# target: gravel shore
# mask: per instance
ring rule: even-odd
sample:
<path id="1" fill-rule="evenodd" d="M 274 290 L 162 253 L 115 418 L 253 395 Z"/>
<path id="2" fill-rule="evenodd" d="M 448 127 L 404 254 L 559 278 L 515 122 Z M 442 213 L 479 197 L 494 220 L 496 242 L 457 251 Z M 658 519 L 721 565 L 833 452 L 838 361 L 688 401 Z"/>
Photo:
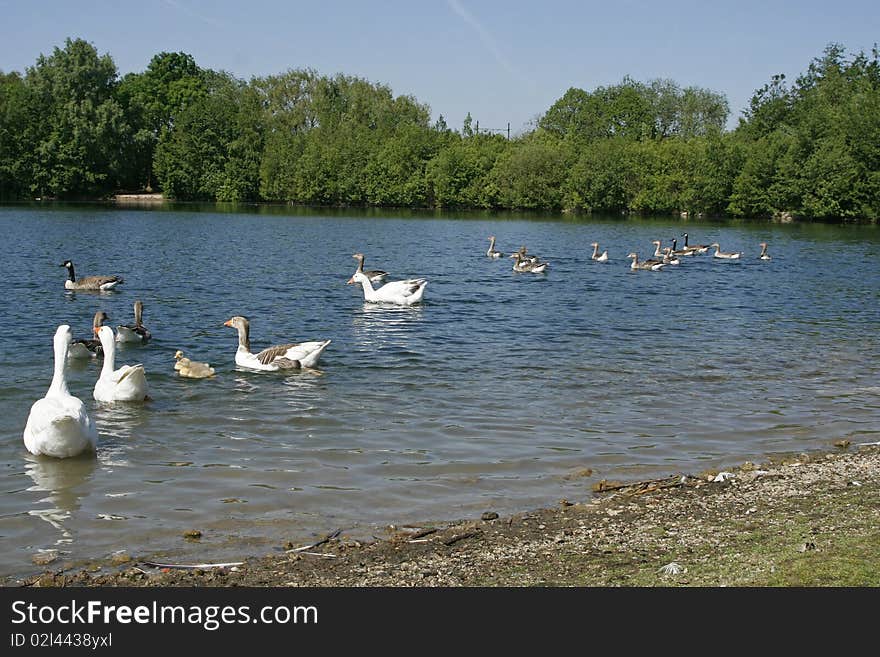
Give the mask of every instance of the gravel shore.
<path id="1" fill-rule="evenodd" d="M 604 483 L 584 492 L 584 500 L 560 501 L 559 506 L 501 518 L 489 511 L 480 518 L 412 527 L 391 527 L 389 538 L 365 543 L 339 533 L 315 540 L 311 545 L 286 545 L 275 554 L 221 567 L 162 567 L 150 558 L 132 555 L 38 574 L 13 584 L 28 586 L 244 586 L 369 587 L 554 586 L 880 586 L 880 448 L 876 445 L 851 446 L 844 442 L 832 453 L 799 454 L 759 464 L 746 463 L 728 473 L 707 472 L 697 477 L 675 475 L 650 482 Z"/>

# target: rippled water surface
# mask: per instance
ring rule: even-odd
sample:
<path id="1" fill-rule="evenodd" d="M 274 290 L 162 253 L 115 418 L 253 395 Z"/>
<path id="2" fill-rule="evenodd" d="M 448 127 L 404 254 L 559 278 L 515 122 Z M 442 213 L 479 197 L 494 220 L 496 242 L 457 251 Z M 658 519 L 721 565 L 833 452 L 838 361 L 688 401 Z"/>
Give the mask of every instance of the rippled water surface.
<path id="1" fill-rule="evenodd" d="M 0 207 L 3 239 L 0 352 L 1 576 L 34 572 L 33 556 L 42 550 L 59 550 L 60 561 L 106 556 L 117 550 L 203 560 L 263 553 L 340 527 L 352 535 L 378 534 L 383 524 L 474 517 L 484 510 L 510 512 L 589 497 L 594 481 L 701 471 L 781 452 L 826 448 L 839 439 L 863 442 L 880 440 L 880 232 L 877 227 L 622 220 L 329 213 L 315 216 L 274 207 L 226 214 L 215 210 L 121 210 L 96 207 Z M 99 429 L 98 457 L 58 461 L 30 456 L 21 436 L 31 404 L 46 393 L 52 374 L 52 336 L 58 324 L 69 323 L 77 337 L 87 337 L 95 311 L 106 310 L 113 325 L 131 322 L 133 300 L 144 301 L 144 322 L 154 336 L 149 346 L 121 348 L 116 363 L 145 363 L 152 400 L 142 405 L 100 405 L 91 398 L 100 360 L 67 370 L 71 391 L 85 401 Z M 235 367 L 236 334 L 222 323 L 235 313 L 249 316 L 254 350 L 281 342 L 332 338 L 316 373 L 252 373 Z M 410 308 L 365 305 L 360 289 L 347 285 L 357 250 L 366 253 L 366 267 L 391 271 L 391 279 L 418 276 L 430 279 L 424 304 Z M 700 255 L 660 272 L 630 272 L 626 253 L 648 257 L 653 239 L 680 239 L 686 229 L 693 243 L 719 241 L 724 250 L 745 250 L 743 261 L 727 262 Z M 126 280 L 117 293 L 65 293 L 65 258 L 73 259 L 78 275 L 119 274 Z M 487 259 L 488 235 L 507 253 L 523 244 L 552 263 L 545 275 L 514 274 L 511 259 Z M 181 380 L 171 366 L 176 348 L 217 368 L 211 380 Z M 609 264 L 589 260 L 593 240 L 610 250 Z M 771 262 L 757 260 L 760 241 L 769 241 Z M 198 544 L 181 538 L 189 528 L 204 532 Z"/>

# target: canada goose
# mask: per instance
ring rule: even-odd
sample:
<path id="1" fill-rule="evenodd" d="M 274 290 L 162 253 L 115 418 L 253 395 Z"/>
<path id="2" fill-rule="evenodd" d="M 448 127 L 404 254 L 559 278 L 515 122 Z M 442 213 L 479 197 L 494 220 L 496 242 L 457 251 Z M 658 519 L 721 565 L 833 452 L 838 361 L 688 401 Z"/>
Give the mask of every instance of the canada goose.
<path id="1" fill-rule="evenodd" d="M 671 252 L 671 256 L 694 256 L 697 252 L 696 250 L 687 247 L 681 250 L 677 250 L 677 239 L 673 238 L 672 241 Z"/>
<path id="2" fill-rule="evenodd" d="M 758 259 L 765 260 L 770 260 L 771 256 L 767 252 L 767 243 L 765 242 L 760 243 L 761 248 L 761 252 Z"/>
<path id="3" fill-rule="evenodd" d="M 239 343 L 235 356 L 235 362 L 237 366 L 259 371 L 276 371 L 284 369 L 299 369 L 303 367 L 315 367 L 324 349 L 330 344 L 331 340 L 315 341 L 277 345 L 269 347 L 255 354 L 250 351 L 249 330 L 249 320 L 243 316 L 234 316 L 224 323 L 225 326 L 236 328 L 238 332 Z M 355 274 L 366 278 L 365 274 L 359 273 Z"/>
<path id="4" fill-rule="evenodd" d="M 716 242 L 708 246 L 716 248 L 713 257 L 717 258 L 726 259 L 737 259 L 741 258 L 742 254 L 741 252 L 724 252 L 720 251 L 720 245 Z"/>
<path id="5" fill-rule="evenodd" d="M 376 283 L 383 282 L 389 273 L 382 270 L 369 270 L 363 271 L 364 257 L 363 253 L 358 253 L 351 256 L 359 262 L 357 270 L 365 275 L 371 282 Z"/>
<path id="6" fill-rule="evenodd" d="M 591 259 L 600 262 L 608 262 L 608 253 L 607 248 L 601 255 L 598 253 L 599 245 L 596 241 L 590 245 L 593 247 L 593 251 Z"/>
<path id="7" fill-rule="evenodd" d="M 661 261 L 656 260 L 650 259 L 652 260 L 639 261 L 637 253 L 633 252 L 627 255 L 627 257 L 632 259 L 633 261 L 630 268 L 633 270 L 646 270 L 659 271 L 666 265 Z"/>
<path id="8" fill-rule="evenodd" d="M 144 344 L 150 340 L 151 336 L 150 332 L 143 326 L 142 321 L 143 303 L 139 300 L 134 301 L 134 324 L 130 325 L 121 325 L 117 327 L 116 342 L 139 343 Z"/>
<path id="9" fill-rule="evenodd" d="M 491 236 L 488 238 L 490 241 L 490 246 L 486 253 L 487 256 L 493 258 L 499 258 L 503 256 L 503 254 L 495 249 L 496 236 Z"/>
<path id="10" fill-rule="evenodd" d="M 704 244 L 690 245 L 688 243 L 688 233 L 684 233 L 682 236 L 684 237 L 684 248 L 692 250 L 700 254 L 705 254 L 712 245 L 702 245 Z"/>
<path id="11" fill-rule="evenodd" d="M 75 359 L 85 359 L 94 358 L 103 354 L 103 349 L 100 341 L 97 336 L 100 328 L 109 318 L 104 311 L 97 311 L 93 319 L 92 338 L 75 339 L 71 343 L 68 352 L 68 357 Z"/>
<path id="12" fill-rule="evenodd" d="M 84 403 L 78 398 L 70 394 L 66 380 L 66 366 L 67 354 L 72 337 L 69 325 L 60 325 L 56 330 L 53 342 L 54 346 L 54 372 L 51 384 L 45 396 L 34 403 L 30 410 L 23 434 L 24 444 L 28 451 L 36 455 L 44 455 L 59 458 L 73 457 L 86 451 L 94 451 L 97 441 L 97 432 L 95 427 L 87 413 Z"/>
<path id="13" fill-rule="evenodd" d="M 206 378 L 214 375 L 216 370 L 207 363 L 193 361 L 183 356 L 183 352 L 180 350 L 175 351 L 175 360 L 174 368 L 180 376 L 191 378 Z"/>
<path id="14" fill-rule="evenodd" d="M 75 274 L 74 266 L 71 260 L 66 260 L 58 266 L 66 267 L 68 271 L 68 278 L 65 282 L 65 289 L 70 290 L 82 290 L 107 291 L 124 282 L 122 278 L 118 276 L 91 276 L 83 277 L 77 280 Z"/>

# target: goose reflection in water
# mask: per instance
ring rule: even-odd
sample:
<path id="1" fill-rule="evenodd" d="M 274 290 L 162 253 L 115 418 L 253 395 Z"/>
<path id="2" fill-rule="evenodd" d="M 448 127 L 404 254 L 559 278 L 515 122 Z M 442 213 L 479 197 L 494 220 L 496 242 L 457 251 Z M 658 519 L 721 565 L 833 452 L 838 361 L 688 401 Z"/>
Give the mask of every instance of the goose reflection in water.
<path id="1" fill-rule="evenodd" d="M 26 474 L 35 482 L 27 491 L 44 492 L 48 494 L 38 500 L 37 505 L 49 504 L 49 508 L 36 508 L 29 510 L 28 514 L 46 521 L 61 533 L 61 537 L 55 543 L 73 543 L 73 536 L 65 526 L 65 522 L 79 508 L 83 485 L 91 479 L 99 461 L 92 453 L 71 458 L 61 459 L 26 455 Z"/>
<path id="2" fill-rule="evenodd" d="M 394 306 L 390 305 L 365 303 L 363 307 L 363 312 L 356 312 L 352 321 L 355 334 L 364 345 L 384 345 L 389 343 L 391 338 L 397 338 L 393 341 L 398 344 L 400 338 L 407 338 L 424 318 L 425 307 L 419 305 L 411 306 Z"/>
<path id="3" fill-rule="evenodd" d="M 104 465 L 128 465 L 127 461 L 117 459 L 120 455 L 127 451 L 132 444 L 137 442 L 137 436 L 138 430 L 148 416 L 146 409 L 140 405 L 124 403 L 115 403 L 111 404 L 96 404 L 93 411 L 93 418 L 99 429 L 99 454 Z"/>

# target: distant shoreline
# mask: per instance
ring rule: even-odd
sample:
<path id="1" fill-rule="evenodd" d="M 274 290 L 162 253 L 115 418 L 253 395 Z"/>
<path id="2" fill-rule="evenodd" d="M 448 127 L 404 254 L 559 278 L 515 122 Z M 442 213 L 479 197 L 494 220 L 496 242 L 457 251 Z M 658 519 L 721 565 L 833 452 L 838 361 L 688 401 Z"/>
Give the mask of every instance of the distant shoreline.
<path id="1" fill-rule="evenodd" d="M 111 199 L 117 203 L 125 204 L 129 203 L 142 204 L 147 203 L 151 204 L 158 203 L 163 203 L 168 200 L 160 193 L 126 193 L 124 194 L 116 194 Z"/>

